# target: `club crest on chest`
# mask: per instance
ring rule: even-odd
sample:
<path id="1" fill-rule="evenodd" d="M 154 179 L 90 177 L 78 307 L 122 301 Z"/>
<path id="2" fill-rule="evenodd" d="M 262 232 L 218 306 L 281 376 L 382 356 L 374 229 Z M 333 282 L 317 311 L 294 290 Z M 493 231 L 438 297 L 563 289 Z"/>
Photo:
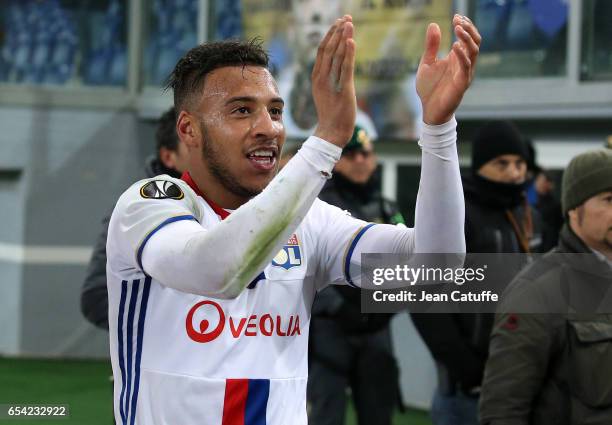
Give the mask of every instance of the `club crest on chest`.
<path id="1" fill-rule="evenodd" d="M 301 248 L 296 234 L 293 234 L 288 241 L 283 247 L 277 254 L 272 261 L 272 265 L 277 267 L 281 267 L 287 270 L 292 268 L 301 266 L 302 262 Z"/>

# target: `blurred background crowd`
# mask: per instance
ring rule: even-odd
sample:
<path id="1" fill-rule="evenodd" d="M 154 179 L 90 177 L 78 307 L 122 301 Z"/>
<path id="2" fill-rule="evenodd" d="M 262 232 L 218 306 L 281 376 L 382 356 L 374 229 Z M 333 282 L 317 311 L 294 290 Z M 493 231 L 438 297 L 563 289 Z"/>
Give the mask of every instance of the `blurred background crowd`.
<path id="1" fill-rule="evenodd" d="M 366 220 L 413 225 L 419 175 L 421 110 L 413 82 L 429 21 L 441 25 L 443 49 L 448 50 L 453 40 L 450 24 L 454 12 L 467 15 L 476 23 L 483 38 L 476 79 L 458 111 L 458 146 L 464 180 L 468 252 L 543 253 L 557 246 L 566 214 L 562 204 L 562 174 L 572 158 L 583 152 L 612 147 L 612 0 L 36 0 L 4 0 L 0 1 L 0 177 L 0 370 L 18 370 L 27 375 L 30 365 L 13 363 L 21 358 L 98 359 L 91 368 L 104 368 L 109 354 L 104 279 L 104 222 L 119 195 L 135 180 L 167 171 L 178 173 L 185 170 L 181 150 L 173 130 L 172 94 L 163 90 L 167 76 L 184 53 L 200 41 L 259 37 L 271 54 L 271 67 L 285 102 L 284 121 L 288 136 L 287 157 L 317 125 L 309 78 L 317 45 L 332 20 L 343 13 L 352 13 L 356 29 L 357 126 L 332 179 L 320 197 Z M 314 424 L 343 424 L 345 403 L 351 396 L 361 425 L 389 423 L 397 405 L 431 411 L 435 425 L 477 423 L 476 414 L 494 316 L 414 315 L 362 315 L 358 297 L 340 287 L 321 291 L 313 309 L 309 403 Z M 0 388 L 0 402 L 35 402 L 55 392 L 53 385 L 45 392 L 14 391 Z M 111 423 L 110 384 L 101 381 L 103 422 L 85 416 L 84 423 Z M 447 418 L 455 408 L 468 418 L 457 423 Z M 427 419 L 395 419 L 393 423 L 429 423 Z M 86 393 L 88 382 L 77 384 Z M 372 370 L 371 364 L 389 365 Z"/>

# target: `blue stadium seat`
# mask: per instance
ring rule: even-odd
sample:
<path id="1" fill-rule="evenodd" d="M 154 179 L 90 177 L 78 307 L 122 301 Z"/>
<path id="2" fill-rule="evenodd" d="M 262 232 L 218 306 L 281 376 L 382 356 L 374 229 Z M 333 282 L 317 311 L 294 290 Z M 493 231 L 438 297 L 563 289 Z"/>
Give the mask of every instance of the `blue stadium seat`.
<path id="1" fill-rule="evenodd" d="M 476 13 L 479 29 L 483 37 L 482 51 L 515 50 L 523 50 L 534 49 L 546 46 L 553 41 L 559 32 L 567 24 L 568 9 L 566 0 L 478 0 Z"/>
<path id="2" fill-rule="evenodd" d="M 197 30 L 198 0 L 156 0 L 153 4 L 153 14 L 157 22 L 155 30 L 151 35 L 151 40 L 146 52 L 146 61 L 150 74 L 150 83 L 157 85 L 163 84 L 177 62 L 185 52 L 197 44 Z"/>
<path id="3" fill-rule="evenodd" d="M 78 40 L 73 26 L 66 20 L 58 29 L 54 46 L 50 62 L 52 66 L 52 68 L 46 77 L 45 82 L 52 84 L 64 84 L 72 78 L 75 72 L 75 61 L 78 44 Z"/>
<path id="4" fill-rule="evenodd" d="M 126 81 L 127 71 L 127 55 L 123 32 L 124 12 L 122 5 L 118 0 L 111 0 L 107 9 L 101 21 L 101 25 L 97 25 L 91 30 L 97 33 L 92 37 L 98 42 L 89 55 L 84 72 L 84 79 L 87 84 L 94 85 L 124 85 Z M 97 18 L 93 17 L 94 22 Z"/>
<path id="5" fill-rule="evenodd" d="M 243 35 L 242 26 L 242 16 L 239 0 L 216 0 L 215 4 L 217 28 L 216 27 L 215 39 L 221 40 L 231 38 L 239 38 Z"/>
<path id="6" fill-rule="evenodd" d="M 59 0 L 14 0 L 9 3 L 5 17 L 5 42 L 2 48 L 1 57 L 4 69 L 0 74 L 0 78 L 7 81 L 18 83 L 41 84 L 63 84 L 74 75 L 75 55 L 78 40 L 72 23 L 61 6 Z"/>
<path id="7" fill-rule="evenodd" d="M 567 0 L 529 0 L 528 3 L 529 9 L 535 24 L 539 30 L 543 33 L 548 40 L 553 40 L 562 28 L 566 25 L 569 13 Z"/>
<path id="8" fill-rule="evenodd" d="M 480 31 L 483 37 L 482 51 L 515 50 L 520 50 L 533 48 L 533 20 L 529 10 L 527 0 L 479 0 L 477 4 L 477 22 Z"/>

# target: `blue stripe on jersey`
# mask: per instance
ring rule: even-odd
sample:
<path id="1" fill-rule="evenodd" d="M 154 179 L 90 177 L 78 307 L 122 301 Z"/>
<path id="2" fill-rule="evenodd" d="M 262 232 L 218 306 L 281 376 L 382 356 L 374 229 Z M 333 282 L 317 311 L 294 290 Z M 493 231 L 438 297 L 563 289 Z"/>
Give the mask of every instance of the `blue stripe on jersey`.
<path id="1" fill-rule="evenodd" d="M 142 265 L 142 253 L 145 246 L 149 239 L 158 231 L 165 226 L 171 223 L 184 220 L 196 220 L 193 215 L 183 215 L 181 216 L 177 216 L 169 218 L 164 221 L 147 234 L 137 251 L 137 262 L 140 269 L 144 272 Z"/>
<path id="2" fill-rule="evenodd" d="M 131 418 L 130 423 L 134 425 L 135 419 L 135 415 L 137 403 L 140 377 L 140 370 L 142 351 L 144 332 L 144 325 L 151 282 L 151 277 L 147 277 L 144 282 L 143 291 L 141 299 L 139 317 L 138 321 L 137 336 L 136 354 L 134 372 L 134 388 L 132 397 L 131 412 Z"/>
<path id="3" fill-rule="evenodd" d="M 350 246 L 345 259 L 344 270 L 345 278 L 348 284 L 356 289 L 358 287 L 354 284 L 350 275 L 350 261 L 354 250 L 358 242 L 365 232 L 370 228 L 374 226 L 374 223 L 370 223 L 362 228 L 356 235 L 353 239 Z"/>
<path id="4" fill-rule="evenodd" d="M 140 280 L 134 280 L 130 296 L 130 300 L 126 327 L 127 329 L 126 345 L 127 349 L 127 385 L 125 399 L 125 405 L 126 419 L 129 419 L 132 376 L 133 338 L 133 329 L 134 317 L 139 290 Z M 124 424 L 128 424 L 126 420 Z"/>
<path id="5" fill-rule="evenodd" d="M 248 384 L 248 394 L 245 408 L 244 425 L 266 425 L 266 413 L 270 387 L 270 381 L 267 379 L 249 379 Z"/>
<path id="6" fill-rule="evenodd" d="M 246 287 L 249 289 L 254 289 L 259 281 L 261 280 L 265 280 L 266 278 L 264 271 L 263 271 Z"/>
<path id="7" fill-rule="evenodd" d="M 121 284 L 121 294 L 118 317 L 118 352 L 119 365 L 121 374 L 122 386 L 119 403 L 120 412 L 122 423 L 126 424 L 126 418 L 123 401 L 126 387 L 126 374 L 124 362 L 125 362 L 124 357 L 123 330 L 123 319 L 125 307 L 127 291 L 127 281 L 123 280 Z"/>

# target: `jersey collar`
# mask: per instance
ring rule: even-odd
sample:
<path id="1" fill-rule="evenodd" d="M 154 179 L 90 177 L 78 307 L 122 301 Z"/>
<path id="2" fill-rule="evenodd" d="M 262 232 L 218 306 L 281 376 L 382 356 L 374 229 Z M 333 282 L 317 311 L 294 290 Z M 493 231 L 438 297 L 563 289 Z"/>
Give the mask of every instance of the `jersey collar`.
<path id="1" fill-rule="evenodd" d="M 214 202 L 206 197 L 201 191 L 192 178 L 188 172 L 184 172 L 180 178 L 187 183 L 194 191 L 198 195 L 204 199 L 218 216 L 223 220 L 229 216 L 231 213 L 224 209 Z"/>

